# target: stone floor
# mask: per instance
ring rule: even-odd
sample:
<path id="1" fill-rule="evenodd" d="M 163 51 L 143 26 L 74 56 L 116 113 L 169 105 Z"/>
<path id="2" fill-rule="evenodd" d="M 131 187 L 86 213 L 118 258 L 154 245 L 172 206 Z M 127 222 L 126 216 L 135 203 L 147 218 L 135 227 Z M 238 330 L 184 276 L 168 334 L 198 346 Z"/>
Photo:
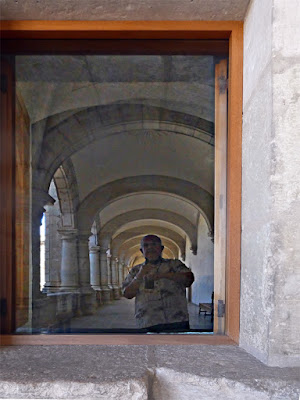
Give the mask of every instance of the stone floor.
<path id="1" fill-rule="evenodd" d="M 108 304 L 100 306 L 95 315 L 72 318 L 71 321 L 71 328 L 72 332 L 77 330 L 90 329 L 135 329 L 136 327 L 134 313 L 134 299 L 130 300 L 123 298 L 116 300 Z M 190 326 L 192 330 L 200 329 L 208 331 L 212 329 L 212 324 L 210 316 L 204 317 L 203 312 L 200 317 L 198 313 L 199 307 L 191 303 L 188 305 L 190 320 Z"/>

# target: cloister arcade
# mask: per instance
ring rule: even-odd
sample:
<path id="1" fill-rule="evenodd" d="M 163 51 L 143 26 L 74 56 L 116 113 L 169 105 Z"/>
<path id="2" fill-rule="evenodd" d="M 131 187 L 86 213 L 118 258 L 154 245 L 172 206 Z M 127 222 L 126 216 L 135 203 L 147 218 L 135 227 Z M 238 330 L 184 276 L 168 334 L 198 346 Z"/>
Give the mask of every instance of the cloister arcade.
<path id="1" fill-rule="evenodd" d="M 30 326 L 35 329 L 52 326 L 65 318 L 91 314 L 108 302 L 120 299 L 122 281 L 131 268 L 144 260 L 140 252 L 140 240 L 145 234 L 152 233 L 160 236 L 165 247 L 163 256 L 167 258 L 180 258 L 194 272 L 195 280 L 189 298 L 192 303 L 209 302 L 214 285 L 214 77 L 214 69 L 218 58 L 211 56 L 17 56 L 17 126 L 23 137 L 31 137 L 16 145 L 18 154 L 23 156 L 23 178 L 30 189 L 31 197 L 20 206 L 29 215 L 25 231 L 30 229 L 31 245 L 22 275 L 18 271 L 18 286 L 30 285 L 28 295 L 31 311 L 23 291 L 17 300 L 19 311 L 19 329 L 30 319 Z M 40 225 L 44 214 L 45 224 L 45 280 L 41 288 Z"/>

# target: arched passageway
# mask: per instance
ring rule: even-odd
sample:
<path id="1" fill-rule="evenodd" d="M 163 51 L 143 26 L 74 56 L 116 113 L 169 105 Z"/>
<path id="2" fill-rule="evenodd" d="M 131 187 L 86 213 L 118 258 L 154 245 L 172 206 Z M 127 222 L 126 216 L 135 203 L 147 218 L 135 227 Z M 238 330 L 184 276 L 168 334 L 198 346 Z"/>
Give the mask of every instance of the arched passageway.
<path id="1" fill-rule="evenodd" d="M 213 56 L 177 58 L 170 56 L 132 56 L 124 59 L 128 69 L 122 71 L 114 69 L 119 58 L 99 56 L 85 57 L 48 56 L 44 57 L 24 57 L 18 68 L 18 95 L 22 97 L 31 122 L 32 186 L 32 272 L 34 289 L 31 294 L 33 306 L 32 327 L 54 326 L 58 318 L 91 318 L 103 309 L 127 303 L 120 299 L 122 282 L 130 269 L 144 260 L 140 252 L 140 240 L 146 233 L 161 235 L 165 247 L 164 258 L 180 258 L 195 274 L 195 282 L 189 294 L 190 303 L 209 302 L 213 288 L 213 255 L 214 195 L 214 67 L 216 60 Z M 46 208 L 46 282 L 40 292 L 39 224 Z M 40 98 L 43 92 L 45 97 L 44 107 L 35 108 L 32 97 Z M 131 81 L 135 73 L 137 78 Z"/>

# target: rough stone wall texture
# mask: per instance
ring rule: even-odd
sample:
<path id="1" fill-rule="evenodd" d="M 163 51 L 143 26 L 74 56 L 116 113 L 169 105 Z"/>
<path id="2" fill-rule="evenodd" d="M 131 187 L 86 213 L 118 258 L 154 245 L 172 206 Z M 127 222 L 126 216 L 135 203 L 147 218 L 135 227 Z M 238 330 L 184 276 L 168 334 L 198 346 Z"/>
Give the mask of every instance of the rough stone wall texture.
<path id="1" fill-rule="evenodd" d="M 270 365 L 290 366 L 300 364 L 299 327 L 299 280 L 300 248 L 299 231 L 300 209 L 299 184 L 300 164 L 299 148 L 300 142 L 299 130 L 300 122 L 299 116 L 300 52 L 295 39 L 299 34 L 300 3 L 296 0 L 291 1 L 267 0 L 263 2 L 254 0 L 250 5 L 245 21 L 244 34 L 244 93 L 242 219 L 242 265 L 241 288 L 241 324 L 240 345 Z"/>
<path id="2" fill-rule="evenodd" d="M 273 128 L 272 153 L 274 160 L 271 172 L 271 178 L 274 232 L 273 251 L 276 269 L 274 295 L 274 314 L 270 326 L 270 338 L 269 351 L 270 363 L 281 365 L 285 357 L 292 362 L 293 357 L 300 366 L 300 342 L 299 338 L 300 316 L 300 230 L 299 226 L 300 216 L 300 112 L 300 48 L 299 44 L 300 34 L 300 3 L 296 0 L 285 1 L 279 0 L 273 0 L 273 39 L 272 43 L 273 115 Z"/>
<path id="3" fill-rule="evenodd" d="M 40 346 L 8 347 L 2 349 L 1 362 L 0 399 L 6 398 L 86 399 L 120 400 L 118 399 L 148 400 L 220 400 L 244 399 L 249 400 L 298 400 L 300 386 L 298 380 L 300 368 L 271 368 L 263 364 L 237 346 L 201 346 L 197 345 L 185 346 L 122 346 L 122 352 L 119 346 Z"/>
<path id="4" fill-rule="evenodd" d="M 202 0 L 133 0 L 85 0 L 84 7 L 81 0 L 70 0 L 66 1 L 54 0 L 28 0 L 24 1 L 8 0 L 1 0 L 1 19 L 6 20 L 117 20 L 243 20 L 249 0 L 216 0 L 212 1 Z"/>

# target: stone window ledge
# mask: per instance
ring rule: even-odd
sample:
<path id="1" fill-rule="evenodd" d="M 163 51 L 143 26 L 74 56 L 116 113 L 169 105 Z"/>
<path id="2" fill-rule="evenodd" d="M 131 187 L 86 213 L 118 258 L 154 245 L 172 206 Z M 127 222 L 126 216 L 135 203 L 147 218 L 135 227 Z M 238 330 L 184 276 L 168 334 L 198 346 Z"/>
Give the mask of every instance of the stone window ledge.
<path id="1" fill-rule="evenodd" d="M 158 345 L 154 346 L 138 345 L 133 346 L 54 345 L 50 346 L 23 346 L 1 347 L 1 361 L 0 398 L 21 398 L 66 399 L 93 398 L 109 400 L 114 399 L 156 400 L 183 399 L 256 399 L 270 399 L 274 400 L 293 399 L 297 400 L 300 392 L 299 377 L 299 368 L 290 368 L 268 367 L 237 346 L 181 345 Z"/>

